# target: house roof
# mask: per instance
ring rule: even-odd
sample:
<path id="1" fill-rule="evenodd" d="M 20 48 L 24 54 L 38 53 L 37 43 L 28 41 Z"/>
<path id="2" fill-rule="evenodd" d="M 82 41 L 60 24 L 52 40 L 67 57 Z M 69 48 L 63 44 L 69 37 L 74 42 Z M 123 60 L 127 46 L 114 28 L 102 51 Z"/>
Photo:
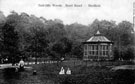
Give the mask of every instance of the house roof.
<path id="1" fill-rule="evenodd" d="M 97 33 L 85 42 L 112 42 L 104 36 L 102 35 L 101 34 L 98 30 Z"/>

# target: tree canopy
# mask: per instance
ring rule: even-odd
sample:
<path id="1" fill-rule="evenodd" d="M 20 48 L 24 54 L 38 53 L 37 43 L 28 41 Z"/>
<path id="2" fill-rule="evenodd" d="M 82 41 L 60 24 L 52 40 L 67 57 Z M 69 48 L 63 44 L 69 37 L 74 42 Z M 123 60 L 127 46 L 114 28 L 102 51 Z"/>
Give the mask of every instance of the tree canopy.
<path id="1" fill-rule="evenodd" d="M 7 58 L 18 57 L 26 57 L 24 58 L 33 57 L 44 57 L 44 58 L 48 57 L 60 59 L 62 57 L 68 58 L 73 57 L 82 58 L 83 56 L 83 47 L 82 42 L 86 41 L 88 39 L 93 35 L 99 30 L 102 34 L 112 41 L 114 42 L 114 55 L 117 60 L 120 56 L 121 57 L 125 59 L 129 59 L 134 57 L 134 53 L 131 51 L 134 51 L 134 43 L 135 33 L 133 29 L 132 23 L 131 23 L 127 21 L 123 21 L 117 24 L 116 23 L 115 21 L 111 21 L 103 20 L 99 21 L 98 19 L 95 19 L 92 23 L 88 25 L 84 25 L 77 23 L 68 24 L 68 25 L 63 24 L 63 21 L 59 19 L 49 20 L 43 17 L 38 17 L 34 15 L 27 15 L 29 14 L 23 12 L 19 14 L 13 10 L 6 18 L 2 12 L 0 12 L 0 40 L 0 49 L 1 57 Z"/>

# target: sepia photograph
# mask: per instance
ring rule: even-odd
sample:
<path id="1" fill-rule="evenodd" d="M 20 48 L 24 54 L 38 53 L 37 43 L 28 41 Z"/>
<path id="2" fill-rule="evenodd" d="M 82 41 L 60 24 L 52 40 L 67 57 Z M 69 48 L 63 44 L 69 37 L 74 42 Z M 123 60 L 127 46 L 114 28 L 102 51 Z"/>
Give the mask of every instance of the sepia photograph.
<path id="1" fill-rule="evenodd" d="M 0 0 L 0 84 L 135 84 L 135 0 Z"/>

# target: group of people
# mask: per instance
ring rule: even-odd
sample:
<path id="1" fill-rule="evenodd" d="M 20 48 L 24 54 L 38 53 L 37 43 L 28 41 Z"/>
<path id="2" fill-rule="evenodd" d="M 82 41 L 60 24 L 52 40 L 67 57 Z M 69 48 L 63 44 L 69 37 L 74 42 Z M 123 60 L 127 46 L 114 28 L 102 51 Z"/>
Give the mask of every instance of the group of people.
<path id="1" fill-rule="evenodd" d="M 71 70 L 68 68 L 65 74 L 65 70 L 62 66 L 61 69 L 59 73 L 60 75 L 64 74 L 71 75 Z M 20 70 L 24 70 L 24 64 L 25 64 L 23 60 L 21 59 L 18 64 Z"/>
<path id="2" fill-rule="evenodd" d="M 66 72 L 66 74 L 64 68 L 62 66 L 61 69 L 59 73 L 60 75 L 65 74 L 70 75 L 71 74 L 71 70 L 68 68 Z"/>

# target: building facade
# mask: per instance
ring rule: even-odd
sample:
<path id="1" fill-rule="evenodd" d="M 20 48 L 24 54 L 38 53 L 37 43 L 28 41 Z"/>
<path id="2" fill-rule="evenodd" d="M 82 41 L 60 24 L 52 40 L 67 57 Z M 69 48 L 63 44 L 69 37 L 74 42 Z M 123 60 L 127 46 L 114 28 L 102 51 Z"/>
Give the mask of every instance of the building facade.
<path id="1" fill-rule="evenodd" d="M 97 33 L 88 40 L 85 42 L 83 42 L 84 48 L 84 53 L 83 60 L 92 60 L 90 61 L 94 60 L 98 60 L 96 61 L 103 60 L 112 60 L 113 59 L 112 46 L 112 41 L 108 40 L 106 37 L 99 33 L 101 32 L 97 31 Z"/>

